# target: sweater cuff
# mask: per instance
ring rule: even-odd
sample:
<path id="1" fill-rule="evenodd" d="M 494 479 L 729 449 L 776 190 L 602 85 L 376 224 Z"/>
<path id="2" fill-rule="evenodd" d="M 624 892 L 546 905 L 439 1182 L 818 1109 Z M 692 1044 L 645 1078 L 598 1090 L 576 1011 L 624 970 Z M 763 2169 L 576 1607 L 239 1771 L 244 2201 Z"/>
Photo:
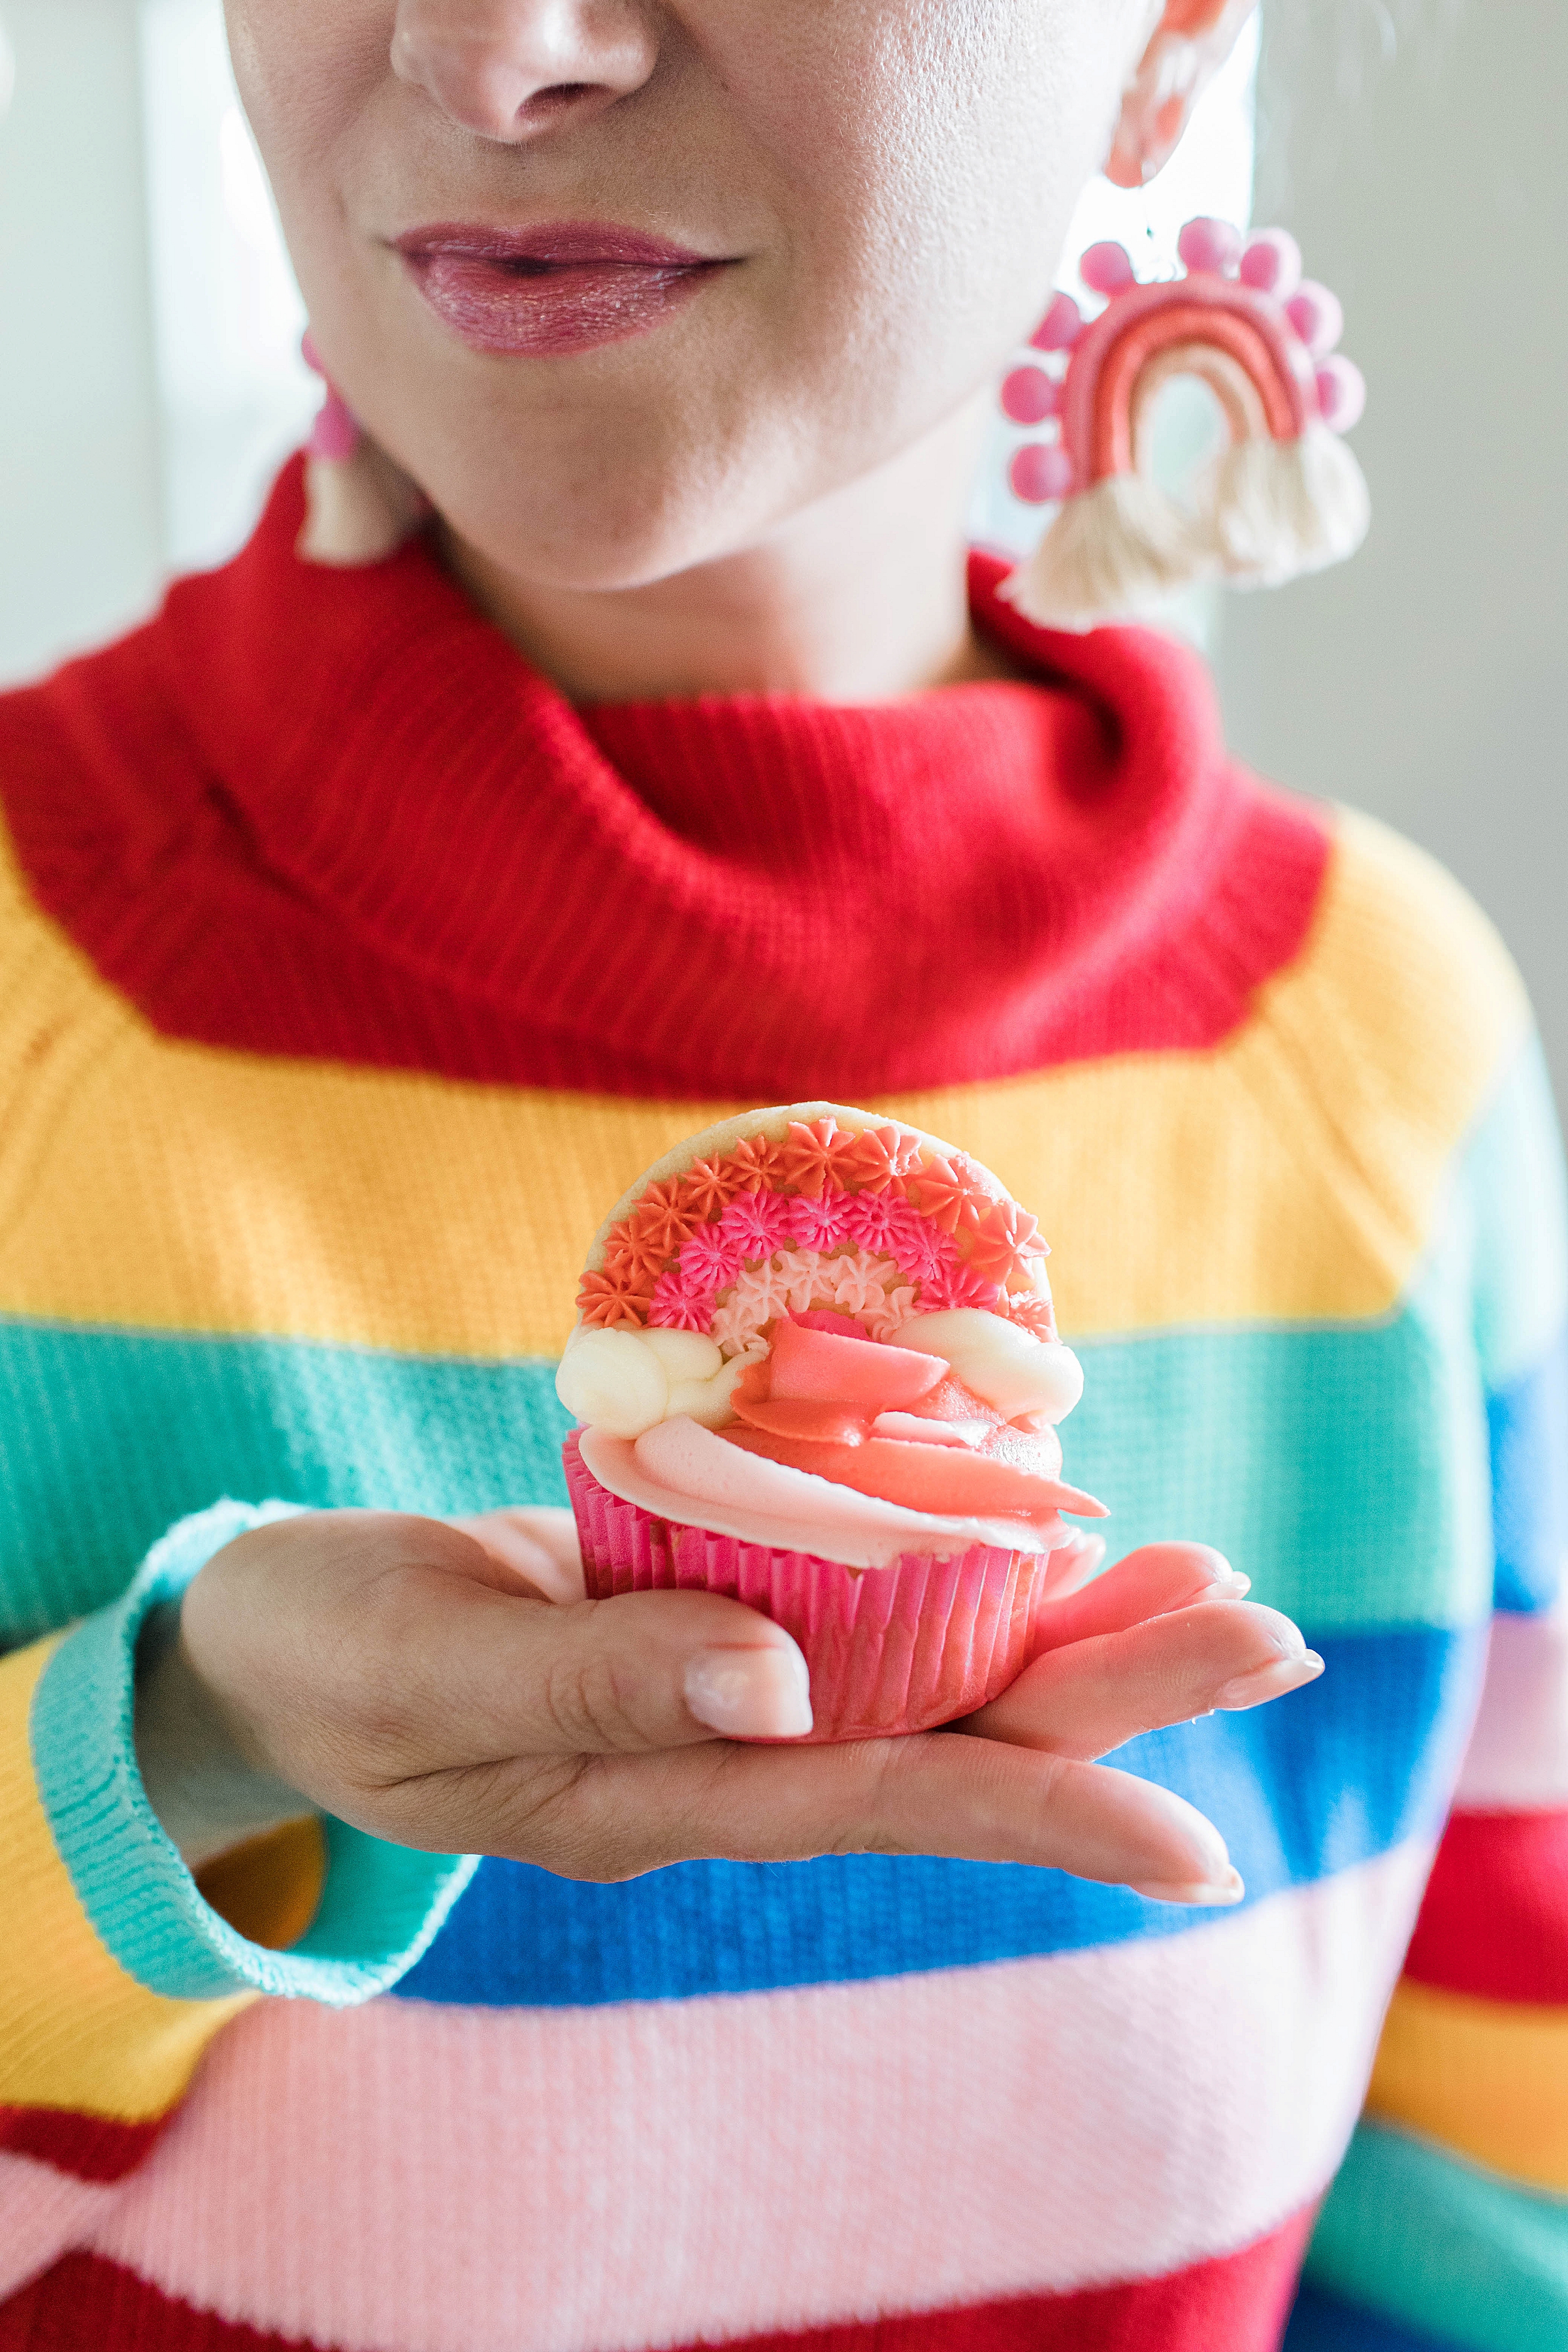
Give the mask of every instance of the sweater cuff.
<path id="1" fill-rule="evenodd" d="M 30 1717 L 34 1767 L 45 1814 L 77 1895 L 99 1937 L 124 1971 L 150 1990 L 176 2000 L 215 1999 L 249 1990 L 343 2006 L 364 2000 L 394 1984 L 426 1949 L 477 1866 L 476 1857 L 431 1855 L 379 1840 L 328 1816 L 324 1821 L 328 1869 L 317 1914 L 303 1938 L 284 1953 L 265 1948 L 243 1937 L 205 1901 L 187 1865 L 154 1815 L 142 1787 L 134 1744 L 135 1659 L 139 1633 L 150 1611 L 178 1597 L 218 1549 L 254 1528 L 296 1513 L 298 1506 L 222 1503 L 175 1526 L 154 1549 L 122 1599 L 83 1622 L 60 1643 L 39 1679 Z"/>

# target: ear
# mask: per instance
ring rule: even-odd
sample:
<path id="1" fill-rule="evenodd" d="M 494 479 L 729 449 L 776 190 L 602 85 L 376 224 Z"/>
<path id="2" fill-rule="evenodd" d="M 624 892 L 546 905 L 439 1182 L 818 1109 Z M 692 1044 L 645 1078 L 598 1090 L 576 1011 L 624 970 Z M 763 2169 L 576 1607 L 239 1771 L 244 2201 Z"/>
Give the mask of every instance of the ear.
<path id="1" fill-rule="evenodd" d="M 1241 30 L 1252 13 L 1256 0 L 1165 0 L 1159 20 L 1125 94 L 1105 173 L 1115 185 L 1138 188 L 1156 174 L 1177 146 L 1199 97 L 1229 55 Z"/>

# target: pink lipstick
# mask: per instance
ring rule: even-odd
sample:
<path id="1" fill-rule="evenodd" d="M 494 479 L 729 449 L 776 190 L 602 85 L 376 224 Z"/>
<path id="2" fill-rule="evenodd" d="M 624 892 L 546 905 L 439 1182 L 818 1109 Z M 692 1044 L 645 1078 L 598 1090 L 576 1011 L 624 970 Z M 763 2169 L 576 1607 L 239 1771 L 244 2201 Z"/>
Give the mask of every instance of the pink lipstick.
<path id="1" fill-rule="evenodd" d="M 518 232 L 457 223 L 416 228 L 394 241 L 421 293 L 439 319 L 478 352 L 537 357 L 567 355 L 647 333 L 693 297 L 717 271 L 732 266 L 633 229 L 589 223 L 563 223 Z"/>

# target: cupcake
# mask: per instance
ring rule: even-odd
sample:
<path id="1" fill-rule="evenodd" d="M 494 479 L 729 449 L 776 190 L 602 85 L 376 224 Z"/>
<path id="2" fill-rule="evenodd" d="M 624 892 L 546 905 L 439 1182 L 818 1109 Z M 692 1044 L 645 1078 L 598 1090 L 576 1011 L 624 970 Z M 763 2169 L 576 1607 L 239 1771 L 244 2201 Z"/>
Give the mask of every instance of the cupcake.
<path id="1" fill-rule="evenodd" d="M 617 1204 L 595 1239 L 556 1387 L 578 1423 L 563 1452 L 590 1597 L 667 1588 L 716 1591 L 756 1608 L 789 1630 L 807 1660 L 817 1741 L 913 1732 L 961 1717 L 1001 1693 L 1041 1646 L 1041 1610 L 1089 1572 L 1101 1550 L 1062 1516 L 1104 1516 L 1101 1504 L 1062 1482 L 1058 1425 L 1081 1395 L 1081 1368 L 1057 1334 L 1037 1224 L 991 1173 L 960 1150 L 904 1124 L 850 1108 L 809 1104 L 754 1111 L 706 1130 L 659 1160 Z"/>

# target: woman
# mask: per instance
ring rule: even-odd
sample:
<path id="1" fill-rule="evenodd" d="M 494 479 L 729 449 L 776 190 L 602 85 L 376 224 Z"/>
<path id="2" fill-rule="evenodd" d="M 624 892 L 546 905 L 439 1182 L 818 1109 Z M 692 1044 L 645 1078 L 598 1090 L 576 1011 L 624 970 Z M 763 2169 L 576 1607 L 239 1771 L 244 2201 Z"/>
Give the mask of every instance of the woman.
<path id="1" fill-rule="evenodd" d="M 231 0 L 233 51 L 328 373 L 368 437 L 350 460 L 286 472 L 252 547 L 123 645 L 0 705 L 0 784 L 14 851 L 5 906 L 9 1478 L 7 1720 L 9 2217 L 0 2343 L 634 2347 L 706 2341 L 1258 2348 L 1279 2342 L 1314 2206 L 1343 2152 L 1456 1773 L 1490 1603 L 1486 1391 L 1499 1422 L 1504 1598 L 1549 1548 L 1538 1464 L 1519 1453 L 1560 1315 L 1527 1270 L 1556 1219 L 1554 1143 L 1513 977 L 1472 910 L 1406 851 L 1263 791 L 1226 764 L 1195 666 L 1137 633 L 1047 639 L 997 603 L 995 566 L 964 568 L 962 521 L 990 384 L 1044 304 L 1081 184 L 1157 171 L 1247 6 L 1191 0 Z M 811 1719 L 799 1653 L 776 1626 L 710 1595 L 573 1602 L 551 1381 L 586 1235 L 637 1170 L 724 1105 L 816 1096 L 889 1103 L 969 1145 L 1047 1216 L 1090 1383 L 1071 1466 L 1113 1501 L 1121 1562 L 1059 1615 L 1056 1647 L 957 1733 L 791 1753 Z M 1363 2136 L 1362 2241 L 1341 2222 L 1330 2271 L 1375 2304 L 1393 2186 Z M 1325 1630 L 1328 1675 L 1293 1622 L 1177 1528 L 1229 1542 L 1260 1593 Z M 1161 1727 L 1127 1773 L 1093 1759 Z"/>

